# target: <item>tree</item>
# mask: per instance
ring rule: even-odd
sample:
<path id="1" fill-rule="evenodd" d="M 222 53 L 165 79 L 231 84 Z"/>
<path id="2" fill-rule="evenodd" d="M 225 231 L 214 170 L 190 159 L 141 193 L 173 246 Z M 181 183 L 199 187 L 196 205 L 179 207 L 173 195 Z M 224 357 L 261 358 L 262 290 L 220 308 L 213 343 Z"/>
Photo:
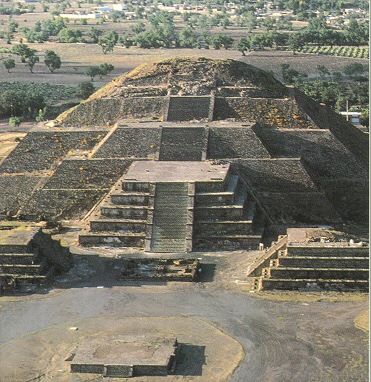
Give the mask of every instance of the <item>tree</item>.
<path id="1" fill-rule="evenodd" d="M 12 53 L 20 56 L 22 64 L 23 63 L 25 63 L 27 58 L 32 55 L 35 54 L 36 51 L 30 48 L 26 45 L 21 43 L 12 47 L 11 52 Z"/>
<path id="2" fill-rule="evenodd" d="M 249 39 L 244 37 L 240 39 L 237 46 L 237 49 L 241 52 L 243 56 L 245 56 L 245 52 L 249 50 L 251 48 L 251 44 Z"/>
<path id="3" fill-rule="evenodd" d="M 95 89 L 93 85 L 90 81 L 83 81 L 85 82 L 81 82 L 78 86 L 77 95 L 83 99 L 87 99 L 90 95 L 94 93 Z"/>
<path id="4" fill-rule="evenodd" d="M 92 27 L 89 32 L 89 36 L 92 40 L 93 43 L 98 43 L 99 39 L 103 32 L 95 27 Z"/>
<path id="5" fill-rule="evenodd" d="M 321 78 L 324 79 L 329 76 L 330 76 L 330 72 L 329 70 L 326 66 L 322 65 L 317 65 L 317 69 Z"/>
<path id="6" fill-rule="evenodd" d="M 12 116 L 11 118 L 10 116 L 8 123 L 10 127 L 17 127 L 21 124 L 22 120 L 20 117 L 16 116 Z"/>
<path id="7" fill-rule="evenodd" d="M 232 47 L 234 41 L 232 37 L 226 35 L 220 34 L 217 35 L 212 37 L 211 42 L 214 49 L 219 49 L 222 47 L 224 47 L 226 49 L 228 49 Z"/>
<path id="8" fill-rule="evenodd" d="M 49 50 L 48 49 L 45 53 L 44 62 L 52 74 L 57 68 L 58 70 L 61 66 L 61 60 L 59 56 L 53 51 Z"/>
<path id="9" fill-rule="evenodd" d="M 193 29 L 189 27 L 185 27 L 187 28 L 182 29 L 179 34 L 179 39 L 178 39 L 180 48 L 181 47 L 188 48 L 195 48 L 197 45 L 198 41 L 197 36 Z"/>
<path id="10" fill-rule="evenodd" d="M 3 60 L 3 64 L 6 69 L 8 73 L 10 73 L 10 69 L 16 68 L 15 67 L 15 60 L 10 58 Z"/>
<path id="11" fill-rule="evenodd" d="M 118 35 L 116 32 L 112 31 L 109 33 L 99 38 L 98 44 L 100 45 L 104 54 L 107 54 L 108 52 L 112 52 L 114 48 L 117 43 L 118 39 Z"/>
<path id="12" fill-rule="evenodd" d="M 101 74 L 101 70 L 99 66 L 92 66 L 86 69 L 86 75 L 90 77 L 91 79 L 91 81 L 93 81 L 95 77 Z"/>
<path id="13" fill-rule="evenodd" d="M 100 77 L 107 75 L 114 70 L 114 66 L 112 64 L 104 63 L 99 66 L 100 72 Z"/>
<path id="14" fill-rule="evenodd" d="M 351 63 L 345 66 L 343 71 L 346 75 L 351 77 L 363 74 L 365 70 L 364 66 L 360 63 L 354 62 L 356 63 Z"/>
<path id="15" fill-rule="evenodd" d="M 26 64 L 29 68 L 30 72 L 33 73 L 33 69 L 35 64 L 38 62 L 39 62 L 39 58 L 34 52 L 33 54 L 27 57 L 26 60 Z"/>
<path id="16" fill-rule="evenodd" d="M 291 34 L 288 41 L 289 47 L 290 49 L 293 53 L 295 55 L 297 51 L 303 47 L 304 45 L 303 36 L 298 33 L 293 33 L 295 34 Z"/>

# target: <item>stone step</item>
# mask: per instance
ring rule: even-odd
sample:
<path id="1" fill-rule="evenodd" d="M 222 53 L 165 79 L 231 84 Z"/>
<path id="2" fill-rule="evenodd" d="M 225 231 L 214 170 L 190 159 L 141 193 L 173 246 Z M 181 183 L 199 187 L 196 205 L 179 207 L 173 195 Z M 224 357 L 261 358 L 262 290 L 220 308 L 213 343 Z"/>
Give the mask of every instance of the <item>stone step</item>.
<path id="1" fill-rule="evenodd" d="M 302 268 L 280 267 L 272 267 L 267 269 L 270 276 L 270 278 L 287 279 L 332 279 L 357 280 L 368 280 L 369 274 L 368 269 L 340 268 Z"/>
<path id="2" fill-rule="evenodd" d="M 234 234 L 241 235 L 248 234 L 252 233 L 253 229 L 253 224 L 252 220 L 244 220 L 226 221 L 220 220 L 218 221 L 200 220 L 195 223 L 195 234 L 199 234 L 204 236 L 224 234 Z"/>
<path id="3" fill-rule="evenodd" d="M 128 192 L 143 192 L 148 193 L 150 189 L 150 184 L 147 182 L 139 182 L 134 180 L 132 181 L 128 180 L 124 180 L 122 183 L 122 190 Z"/>
<path id="4" fill-rule="evenodd" d="M 281 279 L 263 278 L 261 281 L 261 285 L 262 289 L 267 290 L 299 290 L 312 289 L 318 287 L 327 290 L 355 290 L 368 291 L 369 284 L 368 280 L 356 280 L 334 279 Z"/>
<path id="5" fill-rule="evenodd" d="M 115 247 L 132 247 L 143 248 L 144 246 L 145 234 L 141 233 L 128 233 L 112 232 L 96 233 L 88 232 L 79 235 L 79 244 L 85 246 L 97 246 L 101 245 Z"/>
<path id="6" fill-rule="evenodd" d="M 117 205 L 125 205 L 130 206 L 134 205 L 147 206 L 149 201 L 149 193 L 129 192 L 123 193 L 125 192 L 122 193 L 112 193 L 110 196 L 111 203 Z"/>
<path id="7" fill-rule="evenodd" d="M 291 257 L 298 256 L 316 256 L 323 257 L 327 256 L 334 257 L 343 257 L 341 256 L 350 257 L 369 257 L 369 248 L 364 246 L 354 247 L 317 247 L 305 246 L 307 247 L 299 246 L 295 246 L 289 245 L 287 249 L 287 255 Z"/>
<path id="8" fill-rule="evenodd" d="M 43 264 L 36 264 L 32 265 L 28 264 L 0 264 L 0 273 L 8 274 L 29 275 L 41 275 L 45 269 L 45 263 L 41 263 Z"/>
<path id="9" fill-rule="evenodd" d="M 253 235 L 210 235 L 203 237 L 199 235 L 195 235 L 193 241 L 193 247 L 198 250 L 229 250 L 246 249 L 250 249 L 254 250 L 259 248 L 259 244 L 261 241 L 261 235 Z"/>
<path id="10" fill-rule="evenodd" d="M 235 205 L 219 206 L 198 206 L 194 208 L 194 216 L 196 220 L 217 219 L 226 220 L 241 219 L 244 214 L 244 206 L 240 204 L 240 205 L 233 204 Z"/>
<path id="11" fill-rule="evenodd" d="M 0 264 L 29 264 L 36 263 L 37 261 L 37 255 L 33 254 L 25 253 L 0 253 Z"/>
<path id="12" fill-rule="evenodd" d="M 152 243 L 151 249 L 153 252 L 160 253 L 167 253 L 174 252 L 181 253 L 186 252 L 187 248 L 187 244 L 185 239 L 168 238 L 162 237 L 161 240 L 161 244 L 160 242 L 156 242 Z"/>
<path id="13" fill-rule="evenodd" d="M 226 191 L 236 193 L 239 183 L 239 178 L 237 175 L 229 174 L 227 180 L 225 184 L 225 189 Z"/>
<path id="14" fill-rule="evenodd" d="M 96 220 L 90 220 L 90 228 L 92 232 L 111 231 L 133 232 L 140 233 L 144 233 L 146 228 L 146 220 L 118 219 L 104 219 L 103 218 Z"/>
<path id="15" fill-rule="evenodd" d="M 22 285 L 35 284 L 42 284 L 47 282 L 53 275 L 55 271 L 54 265 L 48 269 L 48 271 L 44 274 L 22 274 L 6 272 L 0 272 L 0 277 L 11 278 L 15 280 L 16 282 L 16 287 L 18 287 Z"/>
<path id="16" fill-rule="evenodd" d="M 143 220 L 147 219 L 147 214 L 148 208 L 144 206 L 121 206 L 109 204 L 103 204 L 100 209 L 102 216 L 110 218 L 124 219 Z"/>
<path id="17" fill-rule="evenodd" d="M 321 257 L 317 256 L 313 257 L 293 257 L 285 256 L 278 258 L 278 265 L 285 267 L 308 268 L 352 268 L 365 269 L 369 267 L 369 257 Z"/>
<path id="18" fill-rule="evenodd" d="M 196 182 L 195 187 L 195 192 L 196 194 L 200 193 L 215 192 L 224 192 L 225 190 L 225 183 L 221 178 L 220 180 L 210 181 L 200 182 Z"/>
<path id="19" fill-rule="evenodd" d="M 25 245 L 19 244 L 20 245 L 14 244 L 0 244 L 0 253 L 32 253 L 32 251 L 29 245 Z"/>
<path id="20" fill-rule="evenodd" d="M 209 192 L 197 193 L 195 196 L 195 206 L 220 205 L 230 205 L 234 203 L 235 196 L 234 192 L 231 192 L 225 191 L 223 192 Z"/>

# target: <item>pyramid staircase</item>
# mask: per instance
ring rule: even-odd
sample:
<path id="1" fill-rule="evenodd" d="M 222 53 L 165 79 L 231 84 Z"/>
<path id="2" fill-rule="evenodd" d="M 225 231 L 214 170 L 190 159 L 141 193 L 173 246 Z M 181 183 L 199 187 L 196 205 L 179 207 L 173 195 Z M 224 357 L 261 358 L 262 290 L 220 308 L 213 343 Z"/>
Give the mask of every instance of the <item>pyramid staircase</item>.
<path id="1" fill-rule="evenodd" d="M 345 290 L 349 289 L 364 290 L 368 290 L 369 282 L 369 248 L 364 246 L 351 245 L 343 246 L 338 245 L 306 246 L 300 246 L 288 245 L 286 249 L 278 251 L 276 258 L 270 260 L 269 266 L 262 268 L 262 276 L 255 279 L 255 289 L 275 289 L 292 290 L 316 288 L 320 288 L 334 290 Z"/>
<path id="2" fill-rule="evenodd" d="M 31 243 L 26 243 L 24 244 L 15 245 L 1 244 L 0 247 L 0 279 L 4 279 L 8 282 L 12 281 L 14 286 L 18 287 L 18 286 L 30 284 L 41 284 L 47 282 L 54 273 L 54 266 L 49 266 L 47 260 L 40 255 L 39 248 Z"/>
<path id="3" fill-rule="evenodd" d="M 186 252 L 191 249 L 188 243 L 191 243 L 192 233 L 192 218 L 191 199 L 188 195 L 189 184 L 185 183 L 162 183 L 156 185 L 153 222 L 151 240 L 151 252 Z"/>
<path id="4" fill-rule="evenodd" d="M 193 246 L 197 249 L 216 249 L 223 250 L 247 248 L 256 249 L 259 245 L 263 231 L 262 227 L 263 216 L 259 211 L 254 200 L 248 194 L 247 189 L 238 176 L 229 173 L 225 181 L 213 182 L 200 182 L 196 183 L 194 215 L 194 227 Z"/>

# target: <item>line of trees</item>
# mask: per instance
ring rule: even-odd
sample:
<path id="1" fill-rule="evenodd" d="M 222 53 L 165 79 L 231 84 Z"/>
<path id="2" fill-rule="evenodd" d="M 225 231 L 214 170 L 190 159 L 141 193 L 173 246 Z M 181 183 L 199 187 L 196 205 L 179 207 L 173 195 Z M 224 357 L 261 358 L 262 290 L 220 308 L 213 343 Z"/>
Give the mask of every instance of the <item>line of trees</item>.
<path id="1" fill-rule="evenodd" d="M 14 45 L 10 51 L 11 54 L 19 56 L 22 63 L 25 63 L 29 69 L 32 74 L 35 64 L 39 62 L 40 58 L 36 50 L 31 48 L 25 44 L 18 44 Z M 47 67 L 51 73 L 60 68 L 62 64 L 61 58 L 55 52 L 50 50 L 46 50 L 44 54 L 44 62 Z M 9 57 L 2 60 L 3 65 L 8 72 L 16 66 L 16 62 L 14 58 Z"/>

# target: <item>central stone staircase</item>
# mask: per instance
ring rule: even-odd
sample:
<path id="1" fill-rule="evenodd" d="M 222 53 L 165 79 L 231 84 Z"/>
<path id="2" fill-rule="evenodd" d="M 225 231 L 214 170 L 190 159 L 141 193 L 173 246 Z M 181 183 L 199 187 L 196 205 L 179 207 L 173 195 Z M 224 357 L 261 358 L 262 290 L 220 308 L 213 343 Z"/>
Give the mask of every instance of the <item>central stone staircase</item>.
<path id="1" fill-rule="evenodd" d="M 187 252 L 187 232 L 188 214 L 189 200 L 187 183 L 162 183 L 156 185 L 156 189 L 155 198 L 152 234 L 151 243 L 151 252 Z"/>
<path id="2" fill-rule="evenodd" d="M 249 248 L 254 249 L 258 248 L 262 236 L 263 216 L 258 210 L 255 201 L 249 196 L 246 186 L 237 175 L 229 174 L 225 181 L 213 182 L 200 182 L 196 183 L 195 203 L 194 212 L 194 237 L 193 242 L 194 248 L 200 249 L 232 249 Z"/>
<path id="3" fill-rule="evenodd" d="M 349 245 L 342 245 L 300 246 L 288 245 L 286 249 L 278 251 L 277 258 L 270 260 L 269 266 L 262 269 L 262 276 L 256 279 L 255 286 L 256 289 L 309 289 L 317 288 L 341 290 L 351 289 L 364 290 L 368 290 L 369 282 L 369 248 L 365 246 Z"/>

